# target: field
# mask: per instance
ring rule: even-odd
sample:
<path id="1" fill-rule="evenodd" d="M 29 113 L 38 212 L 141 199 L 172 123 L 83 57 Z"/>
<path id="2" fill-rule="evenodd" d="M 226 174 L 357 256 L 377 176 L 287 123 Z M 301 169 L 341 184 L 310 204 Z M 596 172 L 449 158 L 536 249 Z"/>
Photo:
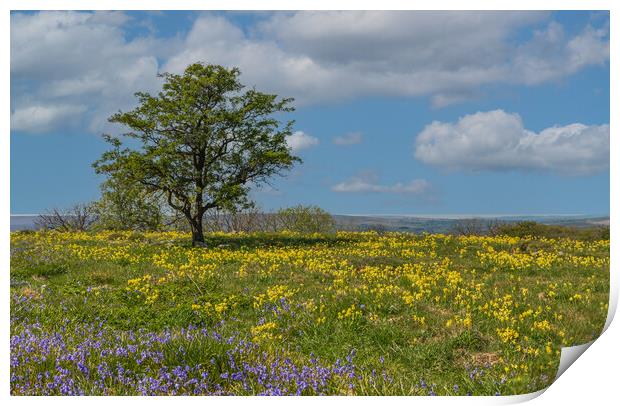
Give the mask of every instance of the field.
<path id="1" fill-rule="evenodd" d="M 178 233 L 103 232 L 99 233 L 15 232 L 11 234 L 11 393 L 15 395 L 63 394 L 156 395 L 205 394 L 484 395 L 529 393 L 548 386 L 555 378 L 561 347 L 582 344 L 599 336 L 606 318 L 609 288 L 609 240 L 590 240 L 467 236 L 365 232 L 328 235 L 266 234 L 208 234 L 208 248 L 191 248 L 189 235 Z"/>

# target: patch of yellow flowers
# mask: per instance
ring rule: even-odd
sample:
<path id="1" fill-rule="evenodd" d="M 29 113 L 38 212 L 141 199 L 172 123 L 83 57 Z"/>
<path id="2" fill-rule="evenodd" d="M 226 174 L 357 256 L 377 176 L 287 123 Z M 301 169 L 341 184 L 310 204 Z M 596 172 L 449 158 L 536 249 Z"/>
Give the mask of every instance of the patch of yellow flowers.
<path id="1" fill-rule="evenodd" d="M 159 290 L 152 285 L 153 277 L 149 274 L 147 274 L 142 277 L 128 280 L 126 291 L 133 292 L 137 293 L 145 299 L 145 303 L 149 304 L 153 304 L 157 300 L 159 296 Z"/>
<path id="2" fill-rule="evenodd" d="M 563 326 L 572 313 L 590 304 L 606 314 L 607 303 L 599 302 L 592 287 L 609 268 L 609 240 L 587 242 L 563 239 L 469 236 L 459 237 L 437 234 L 414 235 L 401 233 L 339 232 L 334 238 L 340 242 L 287 245 L 267 245 L 256 248 L 234 247 L 226 245 L 205 249 L 189 248 L 187 234 L 172 232 L 135 234 L 130 232 L 75 233 L 36 232 L 11 234 L 11 247 L 28 247 L 24 254 L 35 258 L 43 251 L 53 258 L 83 262 L 109 262 L 133 269 L 148 270 L 138 277 L 127 279 L 125 289 L 143 300 L 145 304 L 153 305 L 164 299 L 166 286 L 182 282 L 194 292 L 188 297 L 174 297 L 178 303 L 186 299 L 194 312 L 219 320 L 238 315 L 242 302 L 247 304 L 246 312 L 254 312 L 257 317 L 275 317 L 264 312 L 265 307 L 274 306 L 283 311 L 284 304 L 307 317 L 309 325 L 320 326 L 330 322 L 329 326 L 367 322 L 370 326 L 395 324 L 407 328 L 454 334 L 486 326 L 485 335 L 501 342 L 506 371 L 526 371 L 528 366 L 508 362 L 556 354 L 558 343 L 571 343 L 571 333 Z M 288 329 L 281 321 L 268 319 L 258 323 L 254 321 L 248 329 L 253 341 L 260 344 L 281 340 Z M 570 281 L 556 279 L 556 273 L 572 271 Z M 231 235 L 219 233 L 212 235 L 226 240 Z M 279 236 L 295 236 L 289 232 Z"/>
<path id="3" fill-rule="evenodd" d="M 254 308 L 259 309 L 267 303 L 276 304 L 283 299 L 290 300 L 299 289 L 292 289 L 285 285 L 276 285 L 268 288 L 266 293 L 259 294 L 254 298 L 254 302 L 253 304 Z"/>
<path id="4" fill-rule="evenodd" d="M 275 322 L 268 322 L 263 324 L 255 326 L 251 330 L 252 338 L 255 343 L 264 343 L 282 339 L 282 334 L 277 334 L 277 326 Z"/>

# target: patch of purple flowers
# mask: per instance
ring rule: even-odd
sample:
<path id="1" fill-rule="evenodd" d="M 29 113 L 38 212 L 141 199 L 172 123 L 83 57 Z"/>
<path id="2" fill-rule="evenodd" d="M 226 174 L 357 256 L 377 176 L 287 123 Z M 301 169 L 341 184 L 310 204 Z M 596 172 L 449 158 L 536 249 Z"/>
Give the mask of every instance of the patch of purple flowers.
<path id="1" fill-rule="evenodd" d="M 293 360 L 283 354 L 263 352 L 256 344 L 233 336 L 225 338 L 220 332 L 192 327 L 175 331 L 167 330 L 157 333 L 142 331 L 119 332 L 98 324 L 66 324 L 53 331 L 48 331 L 37 323 L 21 325 L 18 332 L 13 332 L 10 342 L 11 354 L 11 394 L 16 395 L 218 395 L 244 394 L 267 395 L 320 395 L 349 393 L 365 379 L 354 363 L 355 351 L 329 365 L 312 355 L 307 359 Z M 384 371 L 382 375 L 384 383 L 391 379 Z"/>

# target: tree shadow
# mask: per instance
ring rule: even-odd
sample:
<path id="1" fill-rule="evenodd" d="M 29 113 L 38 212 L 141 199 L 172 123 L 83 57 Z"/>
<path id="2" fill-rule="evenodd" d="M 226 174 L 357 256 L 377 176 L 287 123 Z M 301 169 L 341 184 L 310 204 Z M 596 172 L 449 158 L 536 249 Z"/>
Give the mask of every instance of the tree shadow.
<path id="1" fill-rule="evenodd" d="M 269 234 L 238 235 L 205 235 L 205 249 L 219 248 L 234 249 L 248 249 L 278 247 L 305 247 L 319 245 L 332 246 L 349 243 L 355 240 L 355 238 L 332 235 L 295 235 Z"/>

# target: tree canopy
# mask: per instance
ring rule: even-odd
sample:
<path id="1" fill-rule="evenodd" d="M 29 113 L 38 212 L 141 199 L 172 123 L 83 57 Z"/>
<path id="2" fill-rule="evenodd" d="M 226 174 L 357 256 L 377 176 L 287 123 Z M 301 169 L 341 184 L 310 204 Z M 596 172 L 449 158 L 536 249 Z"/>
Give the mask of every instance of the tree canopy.
<path id="1" fill-rule="evenodd" d="M 287 145 L 286 137 L 292 133 L 293 121 L 280 122 L 275 115 L 295 110 L 290 99 L 245 88 L 239 81 L 240 71 L 236 68 L 229 69 L 218 65 L 196 63 L 187 67 L 182 75 L 165 73 L 159 75 L 164 79 L 162 90 L 155 96 L 144 92 L 135 93 L 139 103 L 136 108 L 127 112 L 118 112 L 109 118 L 110 122 L 122 124 L 130 130 L 119 136 L 103 135 L 113 148 L 93 164 L 97 172 L 114 176 L 121 176 L 129 181 L 141 184 L 147 191 L 163 193 L 169 206 L 184 215 L 192 230 L 193 245 L 204 245 L 203 216 L 211 208 L 229 209 L 251 205 L 247 195 L 251 186 L 268 181 L 270 177 L 282 174 L 300 160 Z M 123 142 L 130 139 L 139 147 L 130 148 Z"/>

